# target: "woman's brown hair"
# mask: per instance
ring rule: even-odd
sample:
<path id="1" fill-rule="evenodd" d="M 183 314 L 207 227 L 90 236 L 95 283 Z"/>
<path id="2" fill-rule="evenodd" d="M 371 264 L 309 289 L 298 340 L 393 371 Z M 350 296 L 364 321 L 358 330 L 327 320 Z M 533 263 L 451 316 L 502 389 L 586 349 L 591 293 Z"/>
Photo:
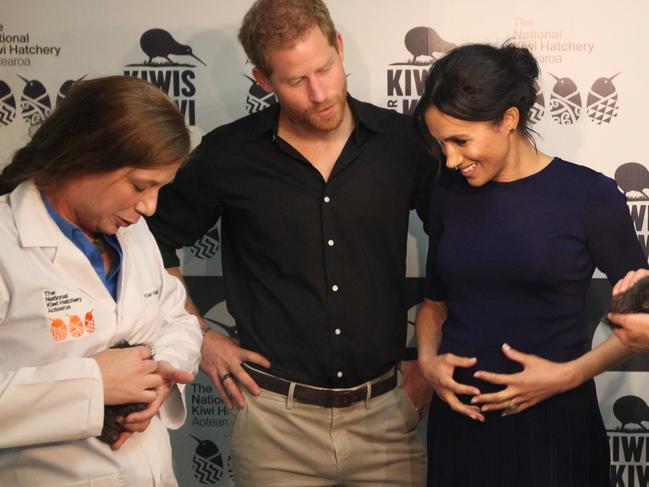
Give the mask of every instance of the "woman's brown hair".
<path id="1" fill-rule="evenodd" d="M 32 179 L 39 189 L 45 190 L 71 178 L 83 175 L 105 173 L 124 167 L 151 168 L 186 161 L 190 147 L 190 137 L 184 118 L 172 100 L 154 85 L 133 77 L 123 76 L 112 76 L 76 82 L 65 99 L 39 127 L 28 144 L 15 153 L 12 160 L 0 174 L 0 194 L 8 193 L 24 180 Z"/>

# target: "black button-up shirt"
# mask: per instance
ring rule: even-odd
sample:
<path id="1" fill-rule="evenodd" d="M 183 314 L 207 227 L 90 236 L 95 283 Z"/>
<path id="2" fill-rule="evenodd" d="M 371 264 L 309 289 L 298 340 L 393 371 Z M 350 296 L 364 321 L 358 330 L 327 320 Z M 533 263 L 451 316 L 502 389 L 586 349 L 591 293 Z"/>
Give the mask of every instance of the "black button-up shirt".
<path id="1" fill-rule="evenodd" d="M 417 141 L 411 119 L 403 115 L 349 98 L 356 126 L 336 162 L 328 181 L 295 149 L 277 135 L 279 105 L 218 128 L 204 136 L 187 166 L 180 170 L 174 182 L 160 191 L 157 215 L 148 222 L 159 243 L 166 267 L 179 265 L 174 249 L 194 243 L 221 218 L 223 270 L 228 311 L 235 318 L 241 346 L 265 355 L 272 363 L 270 372 L 282 377 L 322 387 L 350 387 L 373 378 L 390 369 L 404 354 L 407 322 L 404 288 L 409 211 L 416 208 L 421 218 L 425 218 L 437 161 L 424 152 Z"/>

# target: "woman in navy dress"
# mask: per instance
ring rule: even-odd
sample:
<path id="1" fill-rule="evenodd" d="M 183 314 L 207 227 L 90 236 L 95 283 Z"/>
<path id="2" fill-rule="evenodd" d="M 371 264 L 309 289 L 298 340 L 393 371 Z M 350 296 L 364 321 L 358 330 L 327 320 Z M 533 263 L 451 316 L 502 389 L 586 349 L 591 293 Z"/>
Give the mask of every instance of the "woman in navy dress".
<path id="1" fill-rule="evenodd" d="M 596 266 L 614 283 L 632 269 L 646 266 L 646 260 L 635 234 L 625 200 L 613 180 L 590 169 L 537 151 L 529 126 L 529 114 L 536 97 L 535 82 L 540 70 L 529 50 L 512 46 L 496 47 L 475 44 L 456 48 L 433 66 L 416 113 L 429 144 L 442 146 L 447 168 L 442 172 L 430 209 L 426 296 L 418 314 L 416 325 L 420 367 L 436 391 L 430 411 L 428 429 L 429 467 L 428 485 L 439 487 L 609 487 L 609 448 L 592 377 L 632 353 L 613 336 L 592 351 L 585 332 L 584 305 L 587 288 Z"/>

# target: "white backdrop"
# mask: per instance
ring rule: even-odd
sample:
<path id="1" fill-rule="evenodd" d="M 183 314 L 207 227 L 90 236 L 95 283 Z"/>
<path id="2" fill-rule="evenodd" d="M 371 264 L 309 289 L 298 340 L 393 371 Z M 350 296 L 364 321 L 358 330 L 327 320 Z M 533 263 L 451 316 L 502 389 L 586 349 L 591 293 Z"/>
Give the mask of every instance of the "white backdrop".
<path id="1" fill-rule="evenodd" d="M 645 248 L 649 227 L 649 191 L 644 120 L 649 108 L 649 71 L 646 66 L 649 35 L 645 24 L 649 14 L 649 2 L 623 0 L 613 3 L 601 0 L 495 1 L 458 0 L 451 2 L 424 0 L 329 0 L 330 10 L 344 41 L 349 90 L 355 97 L 402 111 L 416 101 L 428 68 L 450 45 L 471 42 L 503 43 L 508 38 L 533 50 L 542 66 L 537 129 L 540 149 L 589 166 L 617 180 L 628 199 L 638 235 Z M 186 112 L 195 144 L 209 129 L 245 115 L 268 102 L 246 77 L 251 67 L 235 38 L 240 22 L 251 1 L 201 0 L 92 1 L 88 0 L 3 0 L 0 15 L 0 164 L 4 164 L 28 138 L 30 130 L 63 93 L 65 82 L 83 77 L 128 73 L 157 81 Z M 648 359 L 639 357 L 597 379 L 600 403 L 611 441 L 613 486 L 649 485 L 649 435 L 643 434 L 642 421 L 649 420 Z M 227 438 L 228 413 L 206 378 L 201 376 L 188 390 L 189 419 L 185 427 L 172 435 L 176 469 L 182 486 L 232 485 Z M 217 228 L 196 246 L 184 252 L 183 267 L 200 310 L 225 331 L 233 332 L 233 322 L 225 310 Z M 189 55 L 170 55 L 173 64 L 158 56 L 151 64 L 140 45 L 141 34 L 154 28 L 166 30 L 178 44 L 188 46 L 205 65 Z M 413 217 L 409 239 L 408 273 L 413 317 L 424 269 L 426 238 L 417 219 Z M 598 325 L 611 291 L 603 276 L 597 272 L 589 293 L 588 320 L 596 344 L 606 336 L 606 327 Z M 440 36 L 427 53 L 409 51 L 405 36 L 431 31 Z M 622 428 L 619 409 L 625 401 L 638 422 Z M 613 406 L 623 395 L 636 397 L 619 402 L 616 415 Z"/>

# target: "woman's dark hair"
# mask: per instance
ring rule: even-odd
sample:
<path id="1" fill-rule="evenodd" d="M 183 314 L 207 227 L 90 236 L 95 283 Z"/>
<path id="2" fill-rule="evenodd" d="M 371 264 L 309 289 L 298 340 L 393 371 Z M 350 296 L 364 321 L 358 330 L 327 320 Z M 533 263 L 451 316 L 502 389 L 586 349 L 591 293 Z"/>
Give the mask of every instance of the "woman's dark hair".
<path id="1" fill-rule="evenodd" d="M 124 167 L 147 168 L 158 167 L 186 161 L 190 147 L 190 137 L 184 118 L 174 103 L 163 92 L 153 85 L 137 78 L 125 76 L 112 76 L 76 82 L 65 99 L 40 126 L 29 143 L 15 153 L 12 160 L 0 174 L 0 194 L 8 193 L 23 181 L 30 179 L 43 191 L 75 176 L 109 172 Z"/>
<path id="2" fill-rule="evenodd" d="M 516 107 L 520 115 L 517 130 L 534 143 L 533 131 L 529 126 L 529 112 L 536 99 L 536 79 L 539 74 L 539 67 L 535 59 L 528 49 L 506 44 L 499 48 L 485 44 L 470 44 L 455 48 L 434 64 L 427 79 L 424 93 L 417 105 L 414 115 L 423 138 L 429 144 L 433 142 L 425 123 L 425 114 L 429 107 L 434 107 L 445 114 L 464 121 L 500 122 L 506 110 L 511 107 Z"/>

